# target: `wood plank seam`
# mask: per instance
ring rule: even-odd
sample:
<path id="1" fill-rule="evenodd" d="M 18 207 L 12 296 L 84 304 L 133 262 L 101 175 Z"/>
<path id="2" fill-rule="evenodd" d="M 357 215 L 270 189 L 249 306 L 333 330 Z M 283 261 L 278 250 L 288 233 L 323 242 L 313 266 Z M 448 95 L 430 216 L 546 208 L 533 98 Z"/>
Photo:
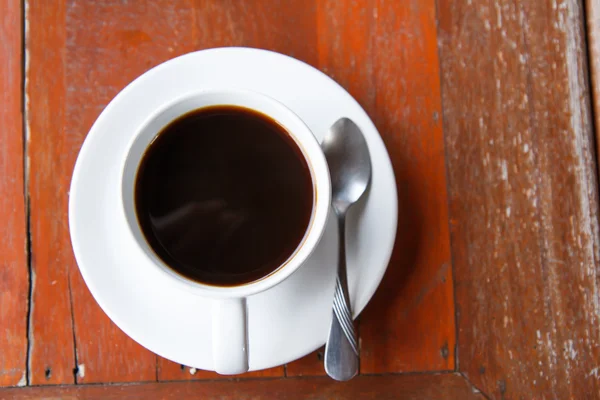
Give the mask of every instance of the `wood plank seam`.
<path id="1" fill-rule="evenodd" d="M 34 283 L 35 279 L 32 268 L 31 245 L 31 230 L 30 207 L 29 184 L 29 170 L 28 151 L 29 135 L 28 112 L 27 108 L 28 100 L 27 86 L 28 82 L 28 57 L 27 42 L 28 22 L 26 16 L 27 0 L 21 0 L 21 11 L 22 63 L 22 80 L 21 84 L 22 96 L 22 124 L 23 146 L 23 161 L 24 165 L 23 169 L 26 229 L 26 259 L 28 271 L 28 291 L 27 298 L 28 300 L 26 317 L 27 321 L 27 346 L 25 372 L 26 372 L 26 385 L 29 386 L 31 382 L 31 352 L 33 340 L 31 327 L 33 302 L 32 304 Z"/>
<path id="2" fill-rule="evenodd" d="M 320 378 L 324 378 L 324 375 L 303 375 L 283 377 L 284 376 L 266 376 L 230 377 L 221 375 L 215 378 L 207 378 L 195 380 L 185 379 L 161 379 L 158 381 L 150 380 L 146 380 L 126 382 L 100 382 L 78 383 L 77 386 L 113 386 L 132 385 L 154 383 L 179 383 L 190 382 L 192 381 L 206 383 L 235 382 L 246 381 L 274 381 L 283 379 L 296 380 L 308 380 Z M 466 379 L 470 386 L 479 391 L 467 378 L 461 371 L 451 370 L 429 370 L 425 371 L 397 372 L 365 373 L 361 373 L 356 376 L 367 377 L 389 377 L 434 376 L 448 374 L 458 374 Z M 48 386 L 57 387 L 68 387 L 74 385 L 66 384 L 54 385 L 41 384 L 37 385 L 29 385 L 32 387 L 44 387 Z M 337 382 L 331 379 L 331 382 L 335 384 Z"/>
<path id="3" fill-rule="evenodd" d="M 321 375 L 299 375 L 295 376 L 265 376 L 229 377 L 225 376 L 214 378 L 209 378 L 199 379 L 194 381 L 207 383 L 214 382 L 225 382 L 229 381 L 234 382 L 245 381 L 271 381 L 281 379 L 288 379 L 292 380 L 299 379 L 311 379 L 324 377 Z M 451 374 L 458 373 L 468 381 L 469 385 L 480 391 L 480 390 L 473 385 L 462 372 L 454 370 L 432 370 L 428 371 L 394 372 L 370 373 L 361 373 L 357 376 L 372 377 L 401 376 L 413 376 L 430 375 Z M 79 386 L 94 386 L 98 385 L 117 386 L 125 384 L 138 384 L 159 382 L 160 383 L 166 383 L 189 382 L 195 380 L 186 379 L 161 379 L 157 381 L 148 380 L 131 382 L 100 382 L 78 383 Z M 33 387 L 51 386 L 49 385 L 30 385 Z M 54 386 L 70 386 L 68 385 L 51 385 Z"/>
<path id="4" fill-rule="evenodd" d="M 594 57 L 595 51 L 600 45 L 600 38 L 596 32 L 600 27 L 596 25 L 597 21 L 594 19 L 600 16 L 595 15 L 600 7 L 594 0 L 587 0 L 582 2 L 583 16 L 583 24 L 585 32 L 584 36 L 585 44 L 585 51 L 587 70 L 588 90 L 590 94 L 590 104 L 591 122 L 592 130 L 595 134 L 593 138 L 597 171 L 600 171 L 600 164 L 598 159 L 599 131 L 600 105 L 600 76 L 597 75 L 600 73 L 600 58 Z M 600 188 L 600 175 L 598 178 Z"/>
<path id="5" fill-rule="evenodd" d="M 78 385 L 78 378 L 83 372 L 80 368 L 78 361 L 76 333 L 76 330 L 74 314 L 74 305 L 71 286 L 71 281 L 69 278 L 67 281 L 71 315 L 71 321 L 73 337 L 73 344 L 74 348 L 73 352 L 74 358 L 74 367 L 73 369 L 74 383 Z"/>
<path id="6" fill-rule="evenodd" d="M 331 384 L 326 377 L 297 378 L 288 380 L 274 379 L 264 379 L 238 382 L 233 388 L 230 383 L 222 380 L 206 381 L 156 382 L 136 383 L 36 386 L 23 389 L 6 388 L 0 390 L 0 398 L 20 398 L 34 400 L 50 398 L 66 398 L 113 399 L 145 397 L 154 398 L 212 398 L 235 399 L 240 397 L 258 399 L 282 398 L 299 399 L 311 397 L 348 399 L 361 398 L 394 399 L 401 398 L 456 399 L 485 399 L 483 395 L 458 373 L 450 373 L 415 376 L 397 375 L 399 376 L 360 377 L 344 384 Z"/>
<path id="7" fill-rule="evenodd" d="M 235 382 L 239 381 L 262 380 L 293 379 L 308 379 L 320 377 L 323 375 L 302 375 L 280 376 L 264 376 L 252 375 L 246 376 L 242 375 L 233 377 L 221 376 L 214 378 L 206 378 L 198 379 L 198 381 L 207 382 L 214 382 L 231 381 Z M 361 372 L 358 376 L 369 376 L 373 377 L 386 376 L 401 376 L 424 375 L 432 375 L 457 373 L 464 375 L 462 372 L 455 369 L 443 369 L 441 370 L 432 370 L 401 372 L 383 372 L 365 373 Z M 127 382 L 92 382 L 88 383 L 77 383 L 82 386 L 95 385 L 120 385 Z M 187 382 L 191 379 L 165 379 L 155 380 L 162 383 L 165 382 Z M 140 383 L 150 383 L 155 381 L 146 380 L 144 381 L 128 382 L 133 384 Z M 182 370 L 190 368 L 183 365 L 181 365 Z M 34 386 L 47 386 L 45 385 L 31 385 Z M 287 367 L 286 363 L 283 367 Z"/>
<path id="8" fill-rule="evenodd" d="M 65 53 L 66 33 L 65 16 L 66 4 L 59 2 L 48 4 L 25 0 L 26 70 L 26 91 L 29 96 L 26 101 L 28 180 L 32 282 L 30 321 L 30 384 L 74 384 L 72 313 L 77 311 L 70 302 L 68 284 L 69 268 L 72 264 L 70 243 L 66 216 L 68 188 L 68 175 L 73 169 L 66 158 L 73 146 L 70 130 L 65 128 Z M 73 292 L 73 301 L 78 300 Z"/>
<path id="9" fill-rule="evenodd" d="M 2 223 L 0 229 L 0 328 L 0 386 L 14 386 L 18 387 L 26 385 L 27 321 L 27 293 L 28 287 L 26 225 L 26 192 L 24 180 L 23 104 L 22 88 L 23 84 L 22 67 L 23 40 L 22 33 L 21 2 L 2 0 L 0 6 L 3 11 L 0 21 L 0 117 L 0 175 L 0 217 Z"/>
<path id="10" fill-rule="evenodd" d="M 30 203 L 28 191 L 28 183 L 27 179 L 28 175 L 27 148 L 27 141 L 25 137 L 24 146 L 25 180 L 24 179 L 26 223 L 26 251 L 28 274 L 28 293 L 27 316 L 27 337 L 26 370 L 26 384 L 28 387 L 31 383 L 31 354 L 33 342 L 32 321 L 33 297 L 33 293 L 35 281 L 35 277 L 33 273 L 31 255 Z M 23 124 L 26 128 L 26 115 L 24 111 L 23 118 Z M 24 94 L 24 104 L 26 102 Z"/>
<path id="11" fill-rule="evenodd" d="M 435 23 L 436 38 L 438 38 L 437 53 L 438 62 L 439 66 L 438 71 L 440 86 L 440 92 L 441 114 L 436 117 L 441 119 L 442 129 L 444 137 L 444 164 L 446 183 L 446 204 L 449 211 L 451 209 L 450 198 L 451 192 L 448 159 L 448 146 L 445 145 L 445 135 L 444 128 L 446 125 L 444 109 L 444 97 L 443 72 L 441 63 L 442 57 L 439 39 L 440 35 L 439 20 L 439 0 L 435 0 L 434 3 L 436 25 Z M 452 286 L 452 295 L 454 306 L 455 341 L 454 346 L 454 370 L 462 375 L 470 383 L 464 374 L 460 373 L 459 341 L 459 315 L 460 309 L 457 300 L 456 279 L 454 265 L 454 235 L 451 224 L 451 218 L 447 218 L 450 246 L 450 255 Z"/>
<path id="12" fill-rule="evenodd" d="M 460 374 L 467 383 L 471 388 L 473 392 L 476 392 L 480 394 L 487 400 L 490 400 L 491 398 L 488 394 L 483 391 L 478 387 L 471 382 L 467 375 L 460 371 L 456 371 L 456 373 Z"/>
<path id="13" fill-rule="evenodd" d="M 598 267 L 600 256 L 600 234 L 598 222 L 598 202 L 600 186 L 600 177 L 598 173 L 598 155 L 595 114 L 592 82 L 589 38 L 587 34 L 587 4 L 586 0 L 580 0 L 581 13 L 579 15 L 579 29 L 573 24 L 567 24 L 567 64 L 574 64 L 572 68 L 577 69 L 577 37 L 581 37 L 583 48 L 582 54 L 583 58 L 582 62 L 584 70 L 582 74 L 583 83 L 579 82 L 576 74 L 569 74 L 569 83 L 571 87 L 570 96 L 570 101 L 572 108 L 578 111 L 577 115 L 571 112 L 571 120 L 574 127 L 581 131 L 581 135 L 585 137 L 585 127 L 584 118 L 590 126 L 589 135 L 591 143 L 591 157 L 594 168 L 590 172 L 596 190 L 588 190 L 588 196 L 583 197 L 583 202 L 588 201 L 583 206 L 588 210 L 588 232 L 592 237 L 590 248 L 594 265 Z M 583 103 L 581 108 L 576 107 L 578 99 Z M 597 286 L 594 291 L 594 295 L 598 300 L 598 291 Z M 596 300 L 595 308 L 596 314 L 600 311 Z M 578 92 L 573 94 L 574 90 Z"/>

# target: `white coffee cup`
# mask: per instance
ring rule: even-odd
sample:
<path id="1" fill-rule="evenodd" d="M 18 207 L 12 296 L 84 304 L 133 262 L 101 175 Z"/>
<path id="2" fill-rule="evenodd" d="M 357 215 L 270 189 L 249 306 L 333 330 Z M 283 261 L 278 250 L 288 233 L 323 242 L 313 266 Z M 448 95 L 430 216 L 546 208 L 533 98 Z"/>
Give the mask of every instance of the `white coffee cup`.
<path id="1" fill-rule="evenodd" d="M 247 319 L 253 317 L 246 312 L 246 298 L 280 284 L 304 263 L 318 244 L 324 231 L 330 210 L 331 184 L 326 160 L 317 139 L 303 121 L 285 105 L 265 95 L 245 90 L 227 89 L 223 90 L 208 90 L 187 94 L 166 105 L 148 117 L 129 145 L 123 164 L 121 187 L 122 212 L 128 229 L 124 236 L 127 245 L 136 250 L 145 268 L 153 269 L 162 275 L 161 284 L 170 285 L 178 290 L 187 290 L 197 295 L 212 299 L 212 331 L 214 371 L 223 374 L 236 374 L 248 371 L 248 353 L 253 350 L 248 348 Z M 278 269 L 256 281 L 235 286 L 216 286 L 204 284 L 186 278 L 170 269 L 154 252 L 147 242 L 138 223 L 134 201 L 134 190 L 138 166 L 147 148 L 159 132 L 175 119 L 191 111 L 216 105 L 229 105 L 247 108 L 264 114 L 283 126 L 301 150 L 309 166 L 314 192 L 312 213 L 309 225 L 299 247 Z"/>

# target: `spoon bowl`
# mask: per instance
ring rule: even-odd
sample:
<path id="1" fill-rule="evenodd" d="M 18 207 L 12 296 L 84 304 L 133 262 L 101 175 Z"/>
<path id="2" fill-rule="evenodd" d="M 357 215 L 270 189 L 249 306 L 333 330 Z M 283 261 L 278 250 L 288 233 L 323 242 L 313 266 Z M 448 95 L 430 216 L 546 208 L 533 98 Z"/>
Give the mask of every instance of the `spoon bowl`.
<path id="1" fill-rule="evenodd" d="M 330 172 L 332 187 L 332 202 L 337 214 L 338 210 L 344 211 L 360 199 L 368 187 L 371 177 L 371 164 L 369 150 L 365 139 L 359 127 L 351 120 L 347 118 L 342 118 L 333 124 L 321 145 L 326 157 Z"/>

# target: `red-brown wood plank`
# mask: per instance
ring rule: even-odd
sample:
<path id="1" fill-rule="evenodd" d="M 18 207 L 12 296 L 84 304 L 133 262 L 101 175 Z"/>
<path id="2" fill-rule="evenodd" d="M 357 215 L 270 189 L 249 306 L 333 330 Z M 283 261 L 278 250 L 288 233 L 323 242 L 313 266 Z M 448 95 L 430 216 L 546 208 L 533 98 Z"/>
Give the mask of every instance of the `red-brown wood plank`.
<path id="1" fill-rule="evenodd" d="M 65 77 L 64 64 L 66 36 L 65 31 L 65 4 L 58 2 L 29 2 L 26 13 L 27 34 L 26 38 L 27 50 L 26 93 L 27 99 L 28 157 L 29 161 L 28 186 L 30 201 L 30 215 L 32 290 L 30 326 L 30 384 L 66 384 L 74 382 L 73 369 L 75 365 L 75 359 L 69 288 L 69 270 L 76 267 L 72 257 L 66 216 L 69 179 L 72 165 L 69 161 L 73 156 L 72 137 L 65 134 Z"/>
<path id="2" fill-rule="evenodd" d="M 455 324 L 447 201 L 444 149 L 441 115 L 441 101 L 437 44 L 435 5 L 434 0 L 388 1 L 373 2 L 373 7 L 365 12 L 373 18 L 371 34 L 372 55 L 361 61 L 372 68 L 373 77 L 369 85 L 375 96 L 373 107 L 367 107 L 383 137 L 394 165 L 399 196 L 399 216 L 396 246 L 386 275 L 374 298 L 361 317 L 361 372 L 367 373 L 399 371 L 450 370 L 455 368 Z"/>
<path id="3" fill-rule="evenodd" d="M 27 331 L 27 318 L 29 277 L 27 261 L 26 217 L 24 189 L 24 159 L 22 107 L 22 11 L 19 2 L 8 0 L 1 0 L 0 5 L 0 71 L 0 255 L 0 386 L 26 385 Z"/>
<path id="4" fill-rule="evenodd" d="M 486 0 L 439 0 L 439 8 L 444 117 L 448 162 L 451 223 L 458 317 L 459 368 L 475 385 L 494 398 L 542 398 L 573 399 L 596 398 L 600 392 L 599 371 L 600 351 L 598 182 L 588 87 L 583 8 L 583 2 L 574 0 L 490 2 Z"/>
<path id="5" fill-rule="evenodd" d="M 483 396 L 458 374 L 419 374 L 411 375 L 361 376 L 345 383 L 336 382 L 324 377 L 285 379 L 263 379 L 243 380 L 154 383 L 137 385 L 87 385 L 52 387 L 39 387 L 20 389 L 0 389 L 0 398 L 18 398 L 22 400 L 38 400 L 52 398 L 84 399 L 88 400 L 135 399 L 145 398 L 156 399 L 208 399 L 231 400 L 302 399 L 327 400 L 331 399 L 348 400 L 362 399 L 381 400 L 411 399 L 426 400 L 484 400 Z"/>

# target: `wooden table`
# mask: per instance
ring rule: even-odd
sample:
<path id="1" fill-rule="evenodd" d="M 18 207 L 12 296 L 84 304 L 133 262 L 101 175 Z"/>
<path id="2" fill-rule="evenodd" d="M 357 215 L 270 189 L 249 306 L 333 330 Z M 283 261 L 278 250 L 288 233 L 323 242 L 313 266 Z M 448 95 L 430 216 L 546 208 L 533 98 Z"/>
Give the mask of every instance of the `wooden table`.
<path id="1" fill-rule="evenodd" d="M 557 399 L 600 398 L 600 239 L 597 160 L 594 129 L 600 127 L 600 8 L 598 0 L 380 0 L 148 1 L 0 0 L 0 387 L 0 398 L 182 398 L 259 399 L 274 398 Z M 67 200 L 72 168 L 87 130 L 112 97 L 135 77 L 163 61 L 194 50 L 229 45 L 260 47 L 291 55 L 324 71 L 350 91 L 373 118 L 388 148 L 396 172 L 400 211 L 396 246 L 389 269 L 375 297 L 360 318 L 361 376 L 347 383 L 335 383 L 324 376 L 320 351 L 288 365 L 230 379 L 178 365 L 152 354 L 128 338 L 101 311 L 84 284 L 72 254 L 67 223 Z"/>

